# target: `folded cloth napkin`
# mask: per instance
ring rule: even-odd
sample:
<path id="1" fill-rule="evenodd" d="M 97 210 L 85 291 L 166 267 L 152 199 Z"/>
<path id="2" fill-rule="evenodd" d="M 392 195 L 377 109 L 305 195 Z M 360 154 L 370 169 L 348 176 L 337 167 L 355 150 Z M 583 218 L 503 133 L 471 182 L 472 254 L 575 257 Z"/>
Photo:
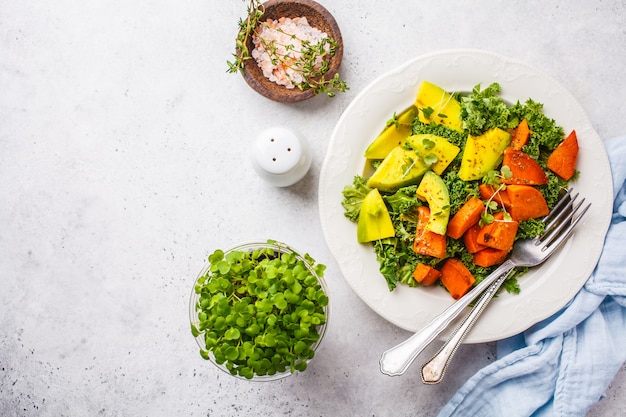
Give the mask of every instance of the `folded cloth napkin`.
<path id="1" fill-rule="evenodd" d="M 626 359 L 626 239 L 626 135 L 606 142 L 613 177 L 614 197 L 613 215 L 600 259 L 594 271 L 584 286 L 568 305 L 551 317 L 537 324 L 522 334 L 497 342 L 498 359 L 478 372 L 461 387 L 439 413 L 438 417 L 459 416 L 485 417 L 490 416 L 584 416 L 592 405 L 602 398 L 609 384 Z"/>

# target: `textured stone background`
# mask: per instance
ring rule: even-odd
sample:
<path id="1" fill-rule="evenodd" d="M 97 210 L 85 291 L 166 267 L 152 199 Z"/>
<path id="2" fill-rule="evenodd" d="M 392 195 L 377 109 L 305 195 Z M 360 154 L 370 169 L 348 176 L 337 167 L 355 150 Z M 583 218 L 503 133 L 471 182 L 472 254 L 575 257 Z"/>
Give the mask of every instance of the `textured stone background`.
<path id="1" fill-rule="evenodd" d="M 371 311 L 345 283 L 321 233 L 317 203 L 317 181 L 331 132 L 342 112 L 359 91 L 378 76 L 420 54 L 448 48 L 480 48 L 525 61 L 559 80 L 581 103 L 602 139 L 626 133 L 626 62 L 625 1 L 390 1 L 320 0 L 336 17 L 346 42 L 342 73 L 352 90 L 331 100 L 321 96 L 292 106 L 273 103 L 254 93 L 239 76 L 224 72 L 234 46 L 236 23 L 246 10 L 244 1 L 61 1 L 3 0 L 0 6 L 0 414 L 4 416 L 395 416 L 434 415 L 468 377 L 495 358 L 495 345 L 464 345 L 442 385 L 422 386 L 415 366 L 404 377 L 390 378 L 377 371 L 380 352 L 409 336 Z M 328 266 L 327 277 L 332 299 L 332 318 L 326 340 L 307 373 L 274 383 L 237 382 L 200 359 L 188 326 L 188 297 L 195 277 L 211 250 L 247 240 L 269 237 L 291 243 Z M 308 176 L 294 187 L 275 189 L 256 177 L 247 158 L 247 145 L 261 129 L 278 123 L 297 128 L 309 138 L 314 160 Z M 589 416 L 626 415 L 624 367 Z"/>

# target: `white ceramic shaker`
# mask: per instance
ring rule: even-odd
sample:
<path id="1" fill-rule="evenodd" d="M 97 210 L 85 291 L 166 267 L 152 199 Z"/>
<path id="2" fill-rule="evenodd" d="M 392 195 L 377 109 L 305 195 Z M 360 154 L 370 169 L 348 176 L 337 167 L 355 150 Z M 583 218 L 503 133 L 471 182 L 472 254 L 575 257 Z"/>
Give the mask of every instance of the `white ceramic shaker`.
<path id="1" fill-rule="evenodd" d="M 256 173 L 263 179 L 274 186 L 283 187 L 293 185 L 304 177 L 310 168 L 312 160 L 310 149 L 306 139 L 297 131 L 281 126 L 267 128 L 257 136 L 250 149 L 250 157 Z"/>

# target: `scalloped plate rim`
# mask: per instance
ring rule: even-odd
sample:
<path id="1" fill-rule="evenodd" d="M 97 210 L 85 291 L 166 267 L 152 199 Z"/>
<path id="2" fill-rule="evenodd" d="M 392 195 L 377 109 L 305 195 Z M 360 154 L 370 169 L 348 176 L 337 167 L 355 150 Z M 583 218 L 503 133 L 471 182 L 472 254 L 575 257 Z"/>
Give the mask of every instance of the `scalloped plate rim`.
<path id="1" fill-rule="evenodd" d="M 544 112 L 563 126 L 566 132 L 576 128 L 581 148 L 579 164 L 582 176 L 573 186 L 593 203 L 591 211 L 567 244 L 546 263 L 533 269 L 520 279 L 521 293 L 517 295 L 503 294 L 490 305 L 464 343 L 480 343 L 498 340 L 517 334 L 555 313 L 569 302 L 585 283 L 599 259 L 611 216 L 613 198 L 610 166 L 604 145 L 592 126 L 582 107 L 571 94 L 554 79 L 528 64 L 487 51 L 472 49 L 455 49 L 420 55 L 378 77 L 364 88 L 345 109 L 333 130 L 320 173 L 319 193 L 319 210 L 322 229 L 326 242 L 346 281 L 359 298 L 384 319 L 401 328 L 415 332 L 454 301 L 440 288 L 410 288 L 402 284 L 389 293 L 384 279 L 379 272 L 373 248 L 356 242 L 356 225 L 343 216 L 341 189 L 350 183 L 364 162 L 363 151 L 394 111 L 401 111 L 412 103 L 419 84 L 424 78 L 447 89 L 455 88 L 470 91 L 475 84 L 497 82 L 502 86 L 502 97 L 510 101 L 532 99 L 545 105 Z M 529 91 L 527 98 L 520 96 L 519 90 Z M 545 89 L 538 91 L 540 82 Z M 477 67 L 467 67 L 468 62 Z"/>

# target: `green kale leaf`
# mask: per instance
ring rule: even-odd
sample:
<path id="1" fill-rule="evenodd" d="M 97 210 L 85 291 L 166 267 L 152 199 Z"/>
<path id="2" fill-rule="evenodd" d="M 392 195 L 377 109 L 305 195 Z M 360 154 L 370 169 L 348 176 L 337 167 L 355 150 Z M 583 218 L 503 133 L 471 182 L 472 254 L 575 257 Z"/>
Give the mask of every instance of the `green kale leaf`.
<path id="1" fill-rule="evenodd" d="M 341 205 L 344 207 L 344 215 L 353 222 L 357 222 L 361 206 L 363 200 L 371 190 L 366 184 L 366 181 L 363 177 L 356 175 L 353 180 L 353 184 L 345 186 L 342 192 L 344 198 Z"/>
<path id="2" fill-rule="evenodd" d="M 463 121 L 463 129 L 467 131 L 473 136 L 477 136 L 492 128 L 498 127 L 502 129 L 507 129 L 517 126 L 510 121 L 510 111 L 506 103 L 499 95 L 501 88 L 498 83 L 492 83 L 488 87 L 481 91 L 480 83 L 473 88 L 472 93 L 466 96 L 461 96 L 461 117 Z"/>

